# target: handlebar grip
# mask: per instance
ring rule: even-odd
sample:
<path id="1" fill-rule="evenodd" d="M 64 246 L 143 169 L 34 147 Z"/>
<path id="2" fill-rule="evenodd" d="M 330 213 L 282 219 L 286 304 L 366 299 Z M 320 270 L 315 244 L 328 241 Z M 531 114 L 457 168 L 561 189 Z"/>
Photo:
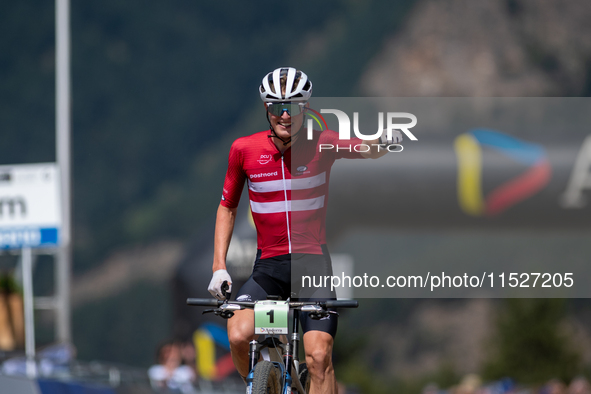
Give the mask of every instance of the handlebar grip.
<path id="1" fill-rule="evenodd" d="M 217 307 L 223 303 L 223 301 L 220 301 L 216 299 L 200 298 L 188 298 L 186 302 L 189 305 L 198 306 L 202 306 Z"/>
<path id="2" fill-rule="evenodd" d="M 357 300 L 328 300 L 330 301 L 326 301 L 326 307 L 329 308 L 357 308 L 359 304 Z"/>

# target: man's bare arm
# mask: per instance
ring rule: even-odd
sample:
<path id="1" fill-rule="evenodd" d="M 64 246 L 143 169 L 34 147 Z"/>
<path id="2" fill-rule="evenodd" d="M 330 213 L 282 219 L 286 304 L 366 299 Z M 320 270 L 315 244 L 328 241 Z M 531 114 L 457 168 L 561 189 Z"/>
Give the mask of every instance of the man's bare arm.
<path id="1" fill-rule="evenodd" d="M 228 208 L 220 204 L 217 211 L 214 240 L 214 254 L 212 270 L 214 272 L 221 269 L 226 269 L 226 257 L 231 239 L 236 218 L 237 208 Z"/>

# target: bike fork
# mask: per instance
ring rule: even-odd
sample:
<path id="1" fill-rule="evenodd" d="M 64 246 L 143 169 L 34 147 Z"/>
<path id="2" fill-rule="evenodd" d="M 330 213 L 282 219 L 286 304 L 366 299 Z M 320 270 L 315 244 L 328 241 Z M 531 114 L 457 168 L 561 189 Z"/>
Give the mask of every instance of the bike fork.
<path id="1" fill-rule="evenodd" d="M 249 344 L 250 348 L 249 349 L 249 372 L 246 379 L 247 387 L 247 393 L 252 393 L 252 388 L 254 376 L 254 369 L 258 361 L 260 355 L 259 346 L 258 342 L 256 340 L 252 340 Z"/>
<path id="2" fill-rule="evenodd" d="M 299 340 L 300 342 L 299 333 L 299 311 L 295 310 L 293 317 L 293 326 L 291 338 L 286 345 L 286 350 L 283 361 L 284 361 L 284 392 L 283 394 L 292 394 L 292 390 L 291 386 L 295 378 L 296 386 L 300 389 L 296 390 L 301 393 L 301 386 L 299 383 Z M 291 370 L 294 373 L 290 373 Z"/>
<path id="3" fill-rule="evenodd" d="M 295 375 L 298 376 L 299 374 L 299 344 L 300 340 L 299 331 L 299 311 L 295 309 L 293 316 L 293 322 L 291 340 L 291 354 L 293 358 L 293 363 L 295 367 Z M 286 364 L 286 368 L 289 368 L 289 365 Z"/>

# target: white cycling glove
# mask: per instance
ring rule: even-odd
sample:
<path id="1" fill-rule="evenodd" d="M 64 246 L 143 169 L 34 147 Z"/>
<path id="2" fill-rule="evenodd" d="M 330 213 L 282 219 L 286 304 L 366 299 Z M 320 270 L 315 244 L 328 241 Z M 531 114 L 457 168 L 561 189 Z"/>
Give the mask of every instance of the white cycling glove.
<path id="1" fill-rule="evenodd" d="M 386 131 L 385 129 L 380 137 L 380 144 L 384 144 L 384 145 L 388 146 L 401 143 L 403 141 L 402 134 L 399 130 L 393 129 L 395 130 L 392 130 L 391 138 L 388 138 Z"/>
<path id="2" fill-rule="evenodd" d="M 222 292 L 222 284 L 226 281 L 229 287 L 226 291 L 230 293 L 232 289 L 232 279 L 228 273 L 224 268 L 219 270 L 215 271 L 208 287 L 208 291 L 210 292 L 212 296 L 219 300 L 225 300 L 226 298 Z"/>

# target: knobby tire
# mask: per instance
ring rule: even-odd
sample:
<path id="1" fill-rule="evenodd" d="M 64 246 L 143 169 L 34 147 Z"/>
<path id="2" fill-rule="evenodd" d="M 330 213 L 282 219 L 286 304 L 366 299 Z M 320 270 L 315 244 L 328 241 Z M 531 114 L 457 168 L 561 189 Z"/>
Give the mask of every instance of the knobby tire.
<path id="1" fill-rule="evenodd" d="M 256 364 L 254 371 L 252 394 L 281 394 L 281 374 L 279 369 L 272 363 L 268 361 L 261 361 Z"/>

